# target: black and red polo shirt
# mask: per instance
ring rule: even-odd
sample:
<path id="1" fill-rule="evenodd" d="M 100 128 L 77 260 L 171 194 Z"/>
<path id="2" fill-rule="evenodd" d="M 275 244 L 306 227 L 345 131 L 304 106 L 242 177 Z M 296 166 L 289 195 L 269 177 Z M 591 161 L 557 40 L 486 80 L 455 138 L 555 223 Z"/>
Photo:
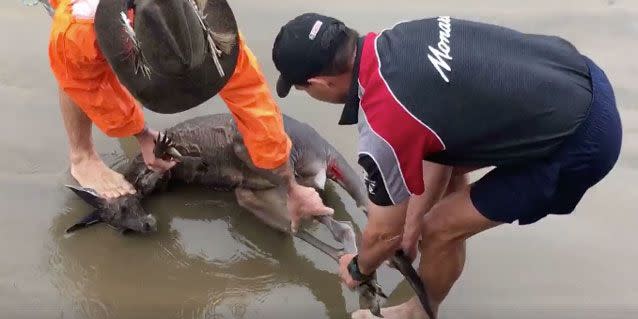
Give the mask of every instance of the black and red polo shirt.
<path id="1" fill-rule="evenodd" d="M 424 191 L 422 167 L 423 160 L 454 166 L 490 166 L 513 165 L 542 157 L 555 150 L 566 137 L 573 133 L 587 115 L 592 97 L 589 70 L 581 54 L 570 43 L 559 37 L 522 33 L 504 27 L 444 17 L 437 17 L 400 23 L 379 33 L 370 33 L 359 39 L 352 87 L 339 124 L 359 124 L 359 163 L 367 172 L 366 182 L 370 199 L 377 205 L 393 205 L 404 201 L 412 194 L 420 194 Z"/>

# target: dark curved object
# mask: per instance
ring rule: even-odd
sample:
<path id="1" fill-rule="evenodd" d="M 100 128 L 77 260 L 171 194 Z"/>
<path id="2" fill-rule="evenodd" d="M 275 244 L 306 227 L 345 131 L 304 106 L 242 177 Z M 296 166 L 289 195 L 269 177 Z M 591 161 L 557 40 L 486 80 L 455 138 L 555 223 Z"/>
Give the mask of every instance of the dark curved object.
<path id="1" fill-rule="evenodd" d="M 412 266 L 404 252 L 400 250 L 396 252 L 391 261 L 397 270 L 405 277 L 407 281 L 413 289 L 418 297 L 422 306 L 428 315 L 430 319 L 436 319 L 434 312 L 430 304 L 429 299 L 425 285 L 416 271 Z"/>
<path id="2" fill-rule="evenodd" d="M 407 257 L 402 250 L 398 250 L 390 261 L 395 268 L 403 275 L 418 297 L 422 306 L 428 315 L 430 319 L 436 319 L 432 306 L 431 306 L 425 285 Z M 364 214 L 368 216 L 367 210 L 363 209 Z"/>

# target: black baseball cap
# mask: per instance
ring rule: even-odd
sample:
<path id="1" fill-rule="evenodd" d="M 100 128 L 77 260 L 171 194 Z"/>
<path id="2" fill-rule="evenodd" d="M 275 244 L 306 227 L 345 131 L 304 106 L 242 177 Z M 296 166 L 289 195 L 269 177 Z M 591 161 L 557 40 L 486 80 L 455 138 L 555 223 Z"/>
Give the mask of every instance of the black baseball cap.
<path id="1" fill-rule="evenodd" d="M 278 96 L 282 98 L 287 96 L 292 86 L 296 84 L 305 84 L 307 80 L 319 74 L 332 60 L 337 50 L 347 35 L 347 29 L 344 23 L 334 18 L 314 13 L 305 13 L 293 19 L 282 27 L 274 42 L 272 54 L 273 61 L 280 74 L 276 87 Z"/>

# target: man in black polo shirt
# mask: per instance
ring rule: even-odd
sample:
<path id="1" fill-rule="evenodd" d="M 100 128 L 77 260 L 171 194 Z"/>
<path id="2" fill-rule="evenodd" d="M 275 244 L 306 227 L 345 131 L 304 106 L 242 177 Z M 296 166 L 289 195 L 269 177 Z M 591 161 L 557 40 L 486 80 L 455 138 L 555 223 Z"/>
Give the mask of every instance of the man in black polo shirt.
<path id="1" fill-rule="evenodd" d="M 342 280 L 351 288 L 375 272 L 380 264 L 400 248 L 414 258 L 417 244 L 421 238 L 420 275 L 426 284 L 435 312 L 461 273 L 465 258 L 465 240 L 478 233 L 505 223 L 531 224 L 550 214 L 570 214 L 588 189 L 605 177 L 615 164 L 619 155 L 622 137 L 621 124 L 612 88 L 603 71 L 566 41 L 558 37 L 522 33 L 498 26 L 461 20 L 444 16 L 400 23 L 379 33 L 369 33 L 361 37 L 338 20 L 317 14 L 303 14 L 283 26 L 274 43 L 273 60 L 281 74 L 277 86 L 279 97 L 287 96 L 292 85 L 321 101 L 346 104 L 339 124 L 357 124 L 359 133 L 359 163 L 365 170 L 370 202 L 368 206 L 369 217 L 358 256 L 346 255 L 340 260 Z M 403 305 L 382 310 L 386 318 L 425 318 L 424 311 L 414 298 Z M 482 167 L 496 167 L 474 184 L 469 186 L 464 174 Z M 369 313 L 359 312 L 353 317 L 367 317 Z"/>

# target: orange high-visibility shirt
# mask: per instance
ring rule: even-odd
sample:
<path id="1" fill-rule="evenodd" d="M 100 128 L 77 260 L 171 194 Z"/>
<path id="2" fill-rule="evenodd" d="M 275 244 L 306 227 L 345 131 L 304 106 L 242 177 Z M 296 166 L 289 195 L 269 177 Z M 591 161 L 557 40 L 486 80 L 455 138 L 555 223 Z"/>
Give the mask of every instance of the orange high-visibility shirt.
<path id="1" fill-rule="evenodd" d="M 144 126 L 144 115 L 139 104 L 119 81 L 100 51 L 97 43 L 93 19 L 99 0 L 49 0 L 52 6 L 56 8 L 51 29 L 49 47 L 49 56 L 51 69 L 60 87 L 83 111 L 100 130 L 110 137 L 126 137 L 140 132 Z M 273 98 L 255 56 L 247 46 L 242 35 L 240 35 L 240 52 L 236 68 L 227 85 L 218 93 L 234 117 L 254 165 L 266 169 L 278 168 L 288 160 L 291 147 L 291 142 L 284 130 L 281 112 Z"/>
<path id="2" fill-rule="evenodd" d="M 246 45 L 240 33 L 240 53 L 235 71 L 230 80 L 220 92 L 220 96 L 225 102 L 233 115 L 253 163 L 258 167 L 266 169 L 278 168 L 288 160 L 292 144 L 284 129 L 281 111 L 272 96 L 265 79 L 258 65 L 257 59 Z"/>
<path id="3" fill-rule="evenodd" d="M 94 13 L 98 0 L 59 0 L 53 19 L 50 36 L 49 47 L 49 53 L 50 65 L 60 87 L 83 111 L 99 129 L 109 136 L 114 137 L 125 137 L 138 133 L 144 128 L 144 119 L 143 112 L 129 92 L 120 83 L 100 51 L 97 43 L 93 20 Z"/>

